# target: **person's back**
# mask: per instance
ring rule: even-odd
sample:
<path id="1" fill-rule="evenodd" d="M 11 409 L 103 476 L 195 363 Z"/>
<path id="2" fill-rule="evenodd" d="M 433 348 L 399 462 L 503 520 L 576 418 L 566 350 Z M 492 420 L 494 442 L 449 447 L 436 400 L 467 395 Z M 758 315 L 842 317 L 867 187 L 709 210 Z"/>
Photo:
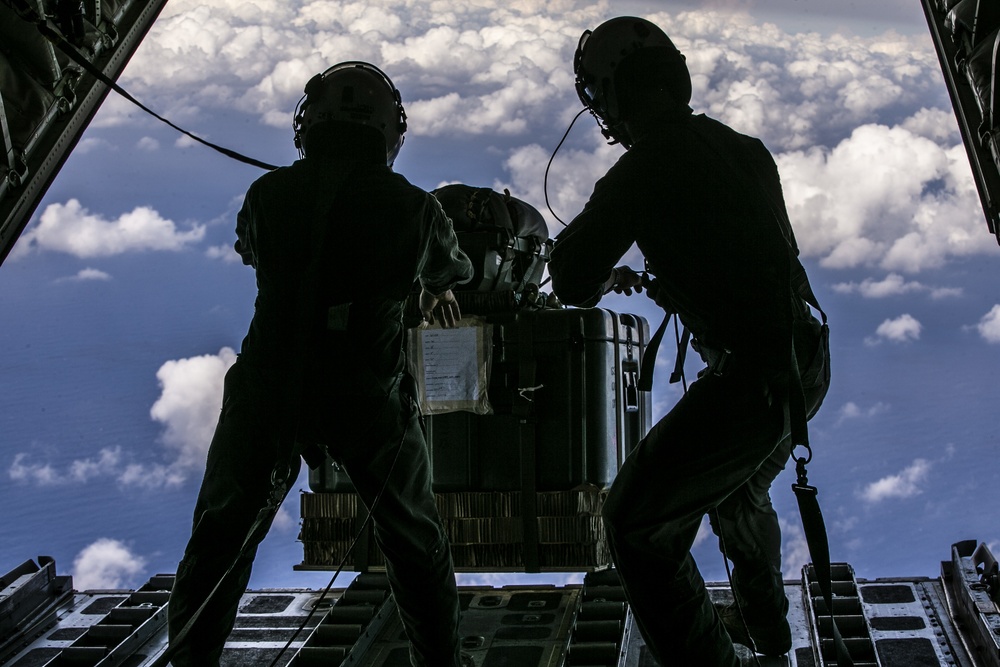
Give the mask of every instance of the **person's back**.
<path id="1" fill-rule="evenodd" d="M 251 186 L 239 218 L 239 230 L 246 263 L 253 263 L 257 271 L 258 291 L 254 318 L 241 352 L 247 359 L 268 366 L 287 364 L 291 352 L 297 359 L 314 351 L 303 345 L 302 330 L 288 325 L 304 316 L 313 318 L 308 325 L 315 330 L 327 329 L 327 308 L 339 304 L 351 303 L 356 317 L 348 319 L 355 353 L 346 358 L 363 359 L 378 366 L 378 375 L 387 376 L 399 371 L 403 330 L 401 322 L 390 313 L 376 319 L 370 303 L 391 310 L 391 301 L 400 308 L 420 276 L 441 276 L 442 256 L 453 262 L 456 258 L 441 250 L 451 230 L 441 224 L 441 208 L 433 196 L 414 186 L 385 165 L 367 161 L 306 158 L 262 177 Z M 311 313 L 298 312 L 305 306 Z M 438 263 L 428 267 L 429 259 Z"/>
<path id="2" fill-rule="evenodd" d="M 411 185 L 390 168 L 405 131 L 405 115 L 398 92 L 384 73 L 368 63 L 349 62 L 334 66 L 310 81 L 295 115 L 296 143 L 304 158 L 253 182 L 238 216 L 236 250 L 256 271 L 258 291 L 254 317 L 238 358 L 226 376 L 223 405 L 194 514 L 194 528 L 178 570 L 170 600 L 170 649 L 175 667 L 217 667 L 250 573 L 254 551 L 300 467 L 300 454 L 326 452 L 342 463 L 376 525 L 376 539 L 386 559 L 388 577 L 417 667 L 459 667 L 459 607 L 450 552 L 431 489 L 429 461 L 418 419 L 413 387 L 403 363 L 403 303 L 418 280 L 422 315 L 450 327 L 461 316 L 450 287 L 472 278 L 472 265 L 459 248 L 451 223 L 433 196 Z"/>

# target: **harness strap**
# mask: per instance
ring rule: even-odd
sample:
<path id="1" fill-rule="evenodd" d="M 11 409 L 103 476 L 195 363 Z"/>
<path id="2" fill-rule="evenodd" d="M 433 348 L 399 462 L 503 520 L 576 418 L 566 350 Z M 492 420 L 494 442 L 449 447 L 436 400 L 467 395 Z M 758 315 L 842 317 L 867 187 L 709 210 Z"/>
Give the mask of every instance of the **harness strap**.
<path id="1" fill-rule="evenodd" d="M 667 311 L 661 323 L 648 342 L 644 349 L 640 367 L 640 373 L 637 385 L 638 390 L 643 391 L 652 391 L 652 378 L 655 366 L 656 355 L 666 329 L 668 323 L 671 317 L 671 313 Z"/>

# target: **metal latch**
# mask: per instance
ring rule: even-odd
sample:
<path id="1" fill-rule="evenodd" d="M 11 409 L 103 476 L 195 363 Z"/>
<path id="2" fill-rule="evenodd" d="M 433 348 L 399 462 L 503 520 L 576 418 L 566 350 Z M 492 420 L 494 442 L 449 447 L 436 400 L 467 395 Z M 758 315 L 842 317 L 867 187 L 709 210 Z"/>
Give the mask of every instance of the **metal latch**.
<path id="1" fill-rule="evenodd" d="M 639 366 L 638 362 L 633 359 L 627 359 L 622 361 L 622 391 L 625 413 L 632 413 L 638 412 L 639 408 L 639 395 L 638 384 Z"/>

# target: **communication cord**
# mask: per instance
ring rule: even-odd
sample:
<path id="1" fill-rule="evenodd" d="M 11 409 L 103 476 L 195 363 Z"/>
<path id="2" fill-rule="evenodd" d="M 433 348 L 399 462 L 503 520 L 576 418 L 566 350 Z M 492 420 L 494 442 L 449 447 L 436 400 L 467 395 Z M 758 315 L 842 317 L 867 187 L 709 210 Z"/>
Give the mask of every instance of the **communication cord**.
<path id="1" fill-rule="evenodd" d="M 549 172 L 555 157 L 558 151 L 562 146 L 575 123 L 582 114 L 589 109 L 585 106 L 573 118 L 564 134 L 553 151 L 548 162 L 544 173 L 543 182 L 543 189 L 546 205 L 549 211 L 557 221 L 565 227 L 568 224 L 562 220 L 554 211 L 551 206 L 549 201 L 547 184 Z"/>

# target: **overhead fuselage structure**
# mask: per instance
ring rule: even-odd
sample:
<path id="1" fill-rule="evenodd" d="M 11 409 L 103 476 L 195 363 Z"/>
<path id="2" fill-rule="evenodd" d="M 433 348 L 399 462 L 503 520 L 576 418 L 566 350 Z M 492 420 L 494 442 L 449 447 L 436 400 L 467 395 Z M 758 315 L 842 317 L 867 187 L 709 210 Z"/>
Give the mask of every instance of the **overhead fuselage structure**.
<path id="1" fill-rule="evenodd" d="M 46 0 L 1 0 L 0 5 L 0 264 L 7 257 L 39 202 L 110 90 L 101 78 L 115 82 L 167 0 L 87 0 L 79 2 L 58 2 Z"/>

